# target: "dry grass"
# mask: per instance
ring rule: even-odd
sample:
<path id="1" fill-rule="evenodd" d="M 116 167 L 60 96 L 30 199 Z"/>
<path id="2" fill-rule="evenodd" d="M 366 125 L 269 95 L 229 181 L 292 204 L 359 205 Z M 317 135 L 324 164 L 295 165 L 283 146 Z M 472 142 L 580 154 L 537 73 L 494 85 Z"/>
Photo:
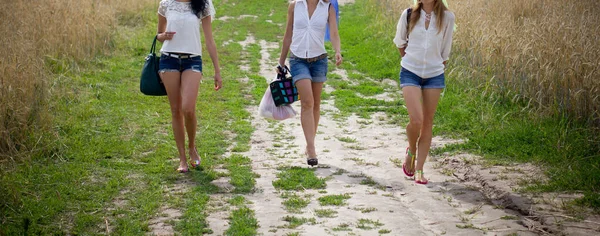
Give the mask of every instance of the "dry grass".
<path id="1" fill-rule="evenodd" d="M 460 69 L 460 80 L 482 89 L 484 95 L 498 95 L 516 102 L 520 102 L 529 107 L 531 111 L 552 115 L 558 115 L 585 122 L 597 128 L 600 127 L 600 62 L 600 24 L 600 1 L 594 0 L 566 1 L 560 0 L 465 0 L 461 1 L 449 1 L 451 10 L 457 15 L 458 30 L 454 37 L 453 56 L 456 68 Z M 399 13 L 411 4 L 413 0 L 370 0 L 378 3 L 380 7 L 382 27 L 394 33 Z"/>
<path id="2" fill-rule="evenodd" d="M 158 0 L 105 0 L 101 1 L 89 0 L 57 0 L 37 1 L 15 0 L 0 0 L 0 47 L 3 51 L 0 63 L 0 120 L 0 162 L 14 156 L 34 149 L 43 132 L 39 131 L 48 128 L 51 121 L 48 110 L 47 101 L 51 92 L 52 77 L 67 72 L 73 68 L 73 62 L 82 61 L 108 48 L 115 33 L 119 15 L 124 12 L 133 13 L 152 3 L 158 4 Z"/>

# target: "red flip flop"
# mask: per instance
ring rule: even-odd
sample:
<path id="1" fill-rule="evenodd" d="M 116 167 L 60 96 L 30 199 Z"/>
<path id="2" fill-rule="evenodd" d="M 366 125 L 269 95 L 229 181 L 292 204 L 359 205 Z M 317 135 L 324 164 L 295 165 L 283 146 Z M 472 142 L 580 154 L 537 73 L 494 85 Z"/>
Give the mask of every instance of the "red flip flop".
<path id="1" fill-rule="evenodd" d="M 407 156 L 408 154 L 410 158 L 411 156 L 411 160 L 410 169 L 414 171 L 414 167 L 415 155 L 411 153 L 408 147 L 407 146 L 406 152 Z M 405 175 L 409 177 L 413 177 L 415 172 L 411 173 L 407 170 L 406 166 L 406 162 L 404 162 L 402 166 L 403 171 Z"/>
<path id="2" fill-rule="evenodd" d="M 428 183 L 428 180 L 423 180 L 423 171 L 421 170 L 416 170 L 415 172 L 417 176 L 415 178 L 415 183 L 425 185 Z"/>

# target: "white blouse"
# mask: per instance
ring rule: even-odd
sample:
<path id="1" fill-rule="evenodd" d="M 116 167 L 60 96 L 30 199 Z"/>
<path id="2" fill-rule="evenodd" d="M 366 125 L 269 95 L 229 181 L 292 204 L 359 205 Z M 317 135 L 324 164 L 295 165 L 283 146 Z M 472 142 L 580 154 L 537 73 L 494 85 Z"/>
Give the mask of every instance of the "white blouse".
<path id="1" fill-rule="evenodd" d="M 198 16 L 193 13 L 190 2 L 180 2 L 176 0 L 161 0 L 158 10 L 158 14 L 159 14 L 167 19 L 166 32 L 175 32 L 172 39 L 164 41 L 160 52 L 182 53 L 186 53 L 194 55 L 202 55 L 201 40 L 200 27 L 202 18 L 210 16 L 214 19 L 215 11 L 211 0 L 208 0 L 208 5 L 204 13 L 198 13 Z"/>
<path id="2" fill-rule="evenodd" d="M 292 41 L 290 47 L 291 52 L 296 56 L 302 58 L 311 58 L 319 56 L 326 53 L 324 42 L 326 27 L 329 15 L 329 7 L 330 3 L 320 0 L 312 16 L 309 19 L 308 7 L 305 0 L 297 0 L 295 4 L 294 12 Z"/>
<path id="3" fill-rule="evenodd" d="M 438 31 L 436 14 L 432 12 L 429 28 L 425 30 L 425 11 L 421 10 L 421 16 L 417 23 L 409 35 L 407 31 L 407 9 L 402 14 L 398 23 L 396 35 L 393 41 L 400 48 L 405 48 L 405 55 L 401 61 L 401 66 L 422 78 L 431 78 L 443 74 L 445 67 L 442 63 L 449 59 L 452 44 L 452 40 L 455 18 L 454 14 L 447 10 L 444 15 L 445 16 L 443 28 Z"/>

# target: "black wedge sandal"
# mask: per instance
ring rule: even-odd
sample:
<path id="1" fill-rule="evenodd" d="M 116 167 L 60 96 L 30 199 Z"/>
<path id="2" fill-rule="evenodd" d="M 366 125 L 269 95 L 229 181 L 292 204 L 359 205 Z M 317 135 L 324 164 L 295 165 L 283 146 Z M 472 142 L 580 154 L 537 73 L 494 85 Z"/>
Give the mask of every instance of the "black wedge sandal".
<path id="1" fill-rule="evenodd" d="M 318 165 L 318 160 L 315 156 L 314 158 L 307 158 L 307 164 L 311 166 L 315 166 Z"/>

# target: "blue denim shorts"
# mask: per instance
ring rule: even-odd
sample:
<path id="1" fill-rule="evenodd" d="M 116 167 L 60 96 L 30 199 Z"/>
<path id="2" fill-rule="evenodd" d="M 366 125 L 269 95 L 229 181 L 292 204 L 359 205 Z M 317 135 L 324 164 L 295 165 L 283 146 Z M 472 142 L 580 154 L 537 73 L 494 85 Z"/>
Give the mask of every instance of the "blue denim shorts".
<path id="1" fill-rule="evenodd" d="M 444 72 L 440 75 L 430 78 L 424 79 L 404 68 L 402 68 L 400 74 L 400 87 L 402 88 L 406 86 L 413 86 L 418 87 L 424 89 L 441 89 L 445 88 L 445 79 Z"/>
<path id="2" fill-rule="evenodd" d="M 291 56 L 289 59 L 290 67 L 290 72 L 295 85 L 297 81 L 304 79 L 309 79 L 313 82 L 317 83 L 326 81 L 326 75 L 328 71 L 328 61 L 327 57 L 322 59 L 310 62 L 306 59 Z"/>
<path id="3" fill-rule="evenodd" d="M 165 55 L 161 55 L 159 65 L 159 73 L 168 72 L 183 72 L 186 70 L 190 69 L 196 72 L 202 72 L 202 61 L 201 56 L 199 56 L 188 58 L 176 58 L 169 56 Z"/>

